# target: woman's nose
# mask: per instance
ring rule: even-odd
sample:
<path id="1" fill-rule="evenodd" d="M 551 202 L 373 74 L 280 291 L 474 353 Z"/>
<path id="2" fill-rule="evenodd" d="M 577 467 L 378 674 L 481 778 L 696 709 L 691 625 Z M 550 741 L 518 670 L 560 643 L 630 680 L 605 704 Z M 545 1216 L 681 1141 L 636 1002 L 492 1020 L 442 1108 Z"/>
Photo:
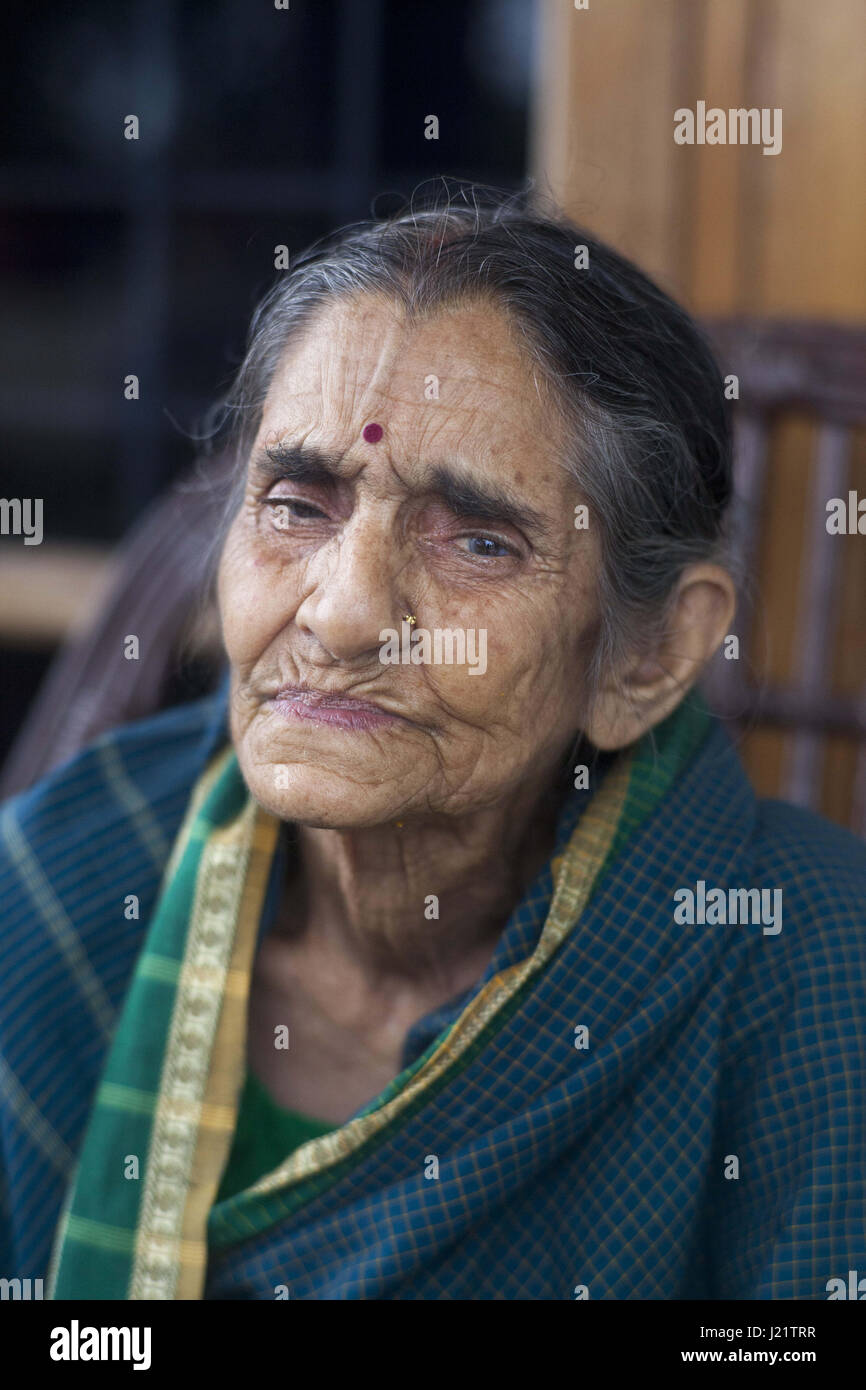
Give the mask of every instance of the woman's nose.
<path id="1" fill-rule="evenodd" d="M 385 522 L 353 520 L 314 556 L 307 571 L 306 593 L 296 612 L 295 621 L 299 628 L 313 636 L 332 657 L 344 661 L 368 654 L 381 646 L 383 629 L 400 629 L 399 545 Z"/>

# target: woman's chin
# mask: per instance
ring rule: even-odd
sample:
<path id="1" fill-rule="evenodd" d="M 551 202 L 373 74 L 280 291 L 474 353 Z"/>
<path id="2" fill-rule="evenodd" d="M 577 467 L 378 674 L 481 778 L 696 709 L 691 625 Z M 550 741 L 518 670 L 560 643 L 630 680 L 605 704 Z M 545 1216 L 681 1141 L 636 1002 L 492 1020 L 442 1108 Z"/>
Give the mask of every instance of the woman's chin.
<path id="1" fill-rule="evenodd" d="M 342 829 L 363 829 L 386 824 L 400 818 L 406 809 L 405 782 L 392 781 L 366 786 L 363 781 L 321 768 L 302 764 L 293 766 L 284 765 L 259 766 L 250 771 L 242 768 L 246 782 L 255 800 L 268 811 L 282 820 L 315 828 Z"/>

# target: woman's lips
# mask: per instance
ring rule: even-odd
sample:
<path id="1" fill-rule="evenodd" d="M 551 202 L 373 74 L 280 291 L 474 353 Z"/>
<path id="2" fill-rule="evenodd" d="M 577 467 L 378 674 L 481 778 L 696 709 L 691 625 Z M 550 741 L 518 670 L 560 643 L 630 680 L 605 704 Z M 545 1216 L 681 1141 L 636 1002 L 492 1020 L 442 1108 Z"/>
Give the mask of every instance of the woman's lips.
<path id="1" fill-rule="evenodd" d="M 312 690 L 286 688 L 277 692 L 269 703 L 276 712 L 288 720 L 322 723 L 347 730 L 370 731 L 405 722 L 400 716 L 388 712 L 375 704 L 347 696 L 332 695 Z"/>

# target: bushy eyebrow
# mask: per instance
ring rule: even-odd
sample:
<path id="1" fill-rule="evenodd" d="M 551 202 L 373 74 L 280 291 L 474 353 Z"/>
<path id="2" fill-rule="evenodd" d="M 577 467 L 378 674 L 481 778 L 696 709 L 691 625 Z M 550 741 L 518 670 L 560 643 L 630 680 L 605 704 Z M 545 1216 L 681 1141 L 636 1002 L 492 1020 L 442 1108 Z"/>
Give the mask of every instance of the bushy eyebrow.
<path id="1" fill-rule="evenodd" d="M 493 522 L 505 522 L 519 529 L 544 537 L 550 534 L 550 526 L 542 515 L 505 489 L 488 483 L 480 484 L 461 469 L 450 465 L 438 465 L 432 469 L 430 490 L 442 499 L 456 516 Z"/>
<path id="2" fill-rule="evenodd" d="M 316 448 L 279 444 L 265 448 L 263 452 L 253 455 L 250 461 L 250 469 L 264 482 L 275 482 L 282 479 L 307 483 L 329 483 L 344 477 L 346 471 L 339 456 L 328 454 Z"/>
<path id="3" fill-rule="evenodd" d="M 506 523 L 542 538 L 550 538 L 551 524 L 536 510 L 505 488 L 485 482 L 481 484 L 459 465 L 440 464 L 432 467 L 427 478 L 411 490 L 417 493 L 431 493 L 442 500 L 457 517 L 496 523 Z M 284 479 L 313 485 L 333 483 L 346 477 L 349 471 L 343 457 L 309 446 L 277 444 L 250 458 L 250 467 L 263 482 L 274 482 Z"/>

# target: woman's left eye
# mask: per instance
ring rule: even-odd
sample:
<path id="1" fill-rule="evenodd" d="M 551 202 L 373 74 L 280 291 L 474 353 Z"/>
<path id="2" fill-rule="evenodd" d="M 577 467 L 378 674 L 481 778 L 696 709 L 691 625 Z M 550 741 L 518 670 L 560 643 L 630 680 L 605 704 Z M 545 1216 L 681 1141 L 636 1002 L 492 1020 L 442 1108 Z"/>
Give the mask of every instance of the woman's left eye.
<path id="1" fill-rule="evenodd" d="M 474 535 L 460 538 L 467 545 L 471 554 L 485 558 L 499 558 L 513 554 L 512 549 L 496 538 L 484 535 Z"/>

